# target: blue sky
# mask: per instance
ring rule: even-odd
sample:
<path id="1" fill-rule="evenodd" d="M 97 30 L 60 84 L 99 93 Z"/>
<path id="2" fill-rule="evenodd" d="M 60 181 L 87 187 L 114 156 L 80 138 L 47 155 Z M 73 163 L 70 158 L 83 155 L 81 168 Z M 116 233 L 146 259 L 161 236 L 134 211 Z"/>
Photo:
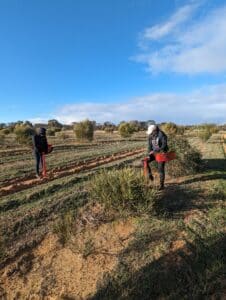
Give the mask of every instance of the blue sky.
<path id="1" fill-rule="evenodd" d="M 183 1 L 179 0 L 60 0 L 0 0 L 0 100 L 1 104 L 0 122 L 7 122 L 19 120 L 45 121 L 56 117 L 60 122 L 68 123 L 86 118 L 94 119 L 100 122 L 136 119 L 141 120 L 154 119 L 159 122 L 164 121 L 173 121 L 179 123 L 226 122 L 226 1 L 218 0 Z"/>

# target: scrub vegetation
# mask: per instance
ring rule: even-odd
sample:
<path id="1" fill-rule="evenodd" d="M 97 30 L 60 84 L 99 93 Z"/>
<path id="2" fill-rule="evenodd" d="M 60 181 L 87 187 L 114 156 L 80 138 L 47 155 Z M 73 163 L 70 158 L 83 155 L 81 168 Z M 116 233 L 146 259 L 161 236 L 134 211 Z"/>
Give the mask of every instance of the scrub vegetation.
<path id="1" fill-rule="evenodd" d="M 127 136 L 122 136 L 109 121 L 102 128 L 91 122 L 95 129 L 92 133 L 87 128 L 88 136 L 77 136 L 72 128 L 63 128 L 54 120 L 50 120 L 48 132 L 48 140 L 54 147 L 54 151 L 46 156 L 47 170 L 47 178 L 37 180 L 34 175 L 34 164 L 31 147 L 18 142 L 15 126 L 0 129 L 0 137 L 4 136 L 0 145 L 0 271 L 1 280 L 0 299 L 44 299 L 48 297 L 52 299 L 224 299 L 226 292 L 225 280 L 226 254 L 226 192 L 225 131 L 215 125 L 189 126 L 180 126 L 170 123 L 161 125 L 167 132 L 170 151 L 176 151 L 177 159 L 166 164 L 166 188 L 162 191 L 157 191 L 158 173 L 154 168 L 154 182 L 147 183 L 144 179 L 141 161 L 146 155 L 146 134 L 142 124 L 134 122 L 129 124 L 137 128 Z M 207 139 L 201 138 L 200 132 L 207 131 L 212 133 Z M 23 128 L 31 125 L 22 123 Z M 9 130 L 7 134 L 2 130 Z"/>

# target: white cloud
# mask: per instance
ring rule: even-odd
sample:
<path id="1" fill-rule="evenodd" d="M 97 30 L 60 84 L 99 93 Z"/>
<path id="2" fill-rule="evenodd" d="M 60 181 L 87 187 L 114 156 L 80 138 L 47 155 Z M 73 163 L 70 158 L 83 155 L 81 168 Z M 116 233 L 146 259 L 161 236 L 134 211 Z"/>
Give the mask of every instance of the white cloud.
<path id="1" fill-rule="evenodd" d="M 142 42 L 147 47 L 141 47 L 141 52 L 133 58 L 138 62 L 142 62 L 148 66 L 147 70 L 153 73 L 166 72 L 170 72 L 181 73 L 190 75 L 204 73 L 214 74 L 226 71 L 226 15 L 226 6 L 221 7 L 213 11 L 206 16 L 195 20 L 190 17 L 197 7 L 189 5 L 179 9 L 165 24 L 156 25 L 150 28 L 145 29 L 142 35 Z M 180 25 L 185 22 L 187 24 Z"/>
<path id="2" fill-rule="evenodd" d="M 143 39 L 148 40 L 157 40 L 166 36 L 173 32 L 177 27 L 179 25 L 187 21 L 194 11 L 198 5 L 194 4 L 189 4 L 182 7 L 169 18 L 169 20 L 164 23 L 156 25 L 152 27 L 148 28 L 145 29 L 142 35 Z"/>
<path id="3" fill-rule="evenodd" d="M 29 121 L 33 124 L 39 124 L 37 123 L 43 124 L 47 124 L 49 119 L 51 118 L 47 118 L 37 117 L 35 118 L 29 118 Z"/>
<path id="4" fill-rule="evenodd" d="M 64 123 L 70 124 L 69 123 L 82 120 L 86 118 L 100 122 L 109 121 L 118 122 L 124 120 L 130 120 L 134 119 L 143 120 L 155 119 L 157 122 L 170 121 L 182 124 L 187 124 L 207 122 L 226 123 L 226 117 L 225 113 L 226 109 L 226 84 L 221 84 L 223 85 L 207 86 L 200 89 L 185 94 L 181 93 L 157 93 L 134 98 L 124 103 L 111 103 L 107 104 L 101 103 L 82 103 L 63 106 L 53 117 Z"/>

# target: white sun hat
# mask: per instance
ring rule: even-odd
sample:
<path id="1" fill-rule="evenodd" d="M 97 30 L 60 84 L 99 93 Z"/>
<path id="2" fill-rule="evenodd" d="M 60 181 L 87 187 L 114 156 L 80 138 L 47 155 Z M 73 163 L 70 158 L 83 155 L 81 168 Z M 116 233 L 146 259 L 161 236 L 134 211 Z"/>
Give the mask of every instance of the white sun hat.
<path id="1" fill-rule="evenodd" d="M 150 125 L 149 124 L 148 129 L 146 132 L 147 135 L 153 134 L 151 133 L 158 127 L 155 125 Z"/>

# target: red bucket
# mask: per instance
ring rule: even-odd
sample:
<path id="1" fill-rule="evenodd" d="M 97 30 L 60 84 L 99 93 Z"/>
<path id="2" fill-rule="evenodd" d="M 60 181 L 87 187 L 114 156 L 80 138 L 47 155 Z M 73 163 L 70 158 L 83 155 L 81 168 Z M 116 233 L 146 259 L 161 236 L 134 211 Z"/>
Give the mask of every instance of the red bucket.
<path id="1" fill-rule="evenodd" d="M 50 144 L 48 144 L 48 154 L 52 152 L 53 150 L 53 146 Z"/>
<path id="2" fill-rule="evenodd" d="M 174 152 L 167 152 L 165 153 L 156 153 L 155 156 L 155 160 L 158 162 L 166 162 L 170 161 L 174 159 L 176 159 L 176 153 Z"/>
<path id="3" fill-rule="evenodd" d="M 46 177 L 47 173 L 46 166 L 45 153 L 42 153 L 42 173 L 43 177 Z"/>
<path id="4" fill-rule="evenodd" d="M 145 179 L 148 175 L 148 165 L 149 159 L 150 158 L 146 157 L 142 160 L 143 164 L 143 171 L 144 173 L 143 172 Z"/>

